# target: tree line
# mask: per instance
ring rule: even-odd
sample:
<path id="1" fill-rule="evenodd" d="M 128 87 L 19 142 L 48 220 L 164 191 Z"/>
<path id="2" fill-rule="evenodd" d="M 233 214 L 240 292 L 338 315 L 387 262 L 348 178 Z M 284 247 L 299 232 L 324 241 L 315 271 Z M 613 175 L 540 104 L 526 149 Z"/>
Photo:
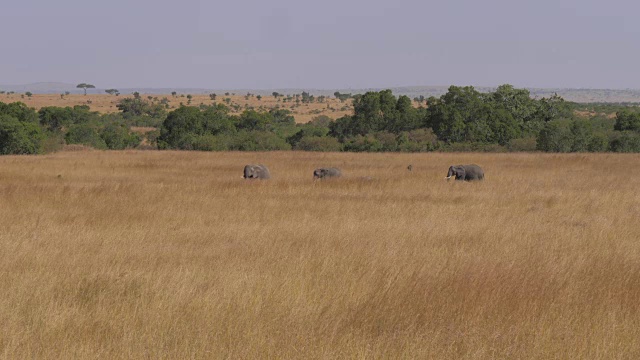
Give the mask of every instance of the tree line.
<path id="1" fill-rule="evenodd" d="M 406 152 L 451 151 L 640 152 L 640 112 L 636 104 L 579 104 L 568 102 L 556 95 L 546 98 L 532 98 L 528 90 L 502 84 L 495 91 L 483 93 L 471 87 L 451 86 L 446 94 L 439 97 L 419 98 L 419 108 L 406 96 L 394 96 L 390 90 L 368 92 L 364 94 L 333 94 L 342 99 L 352 98 L 354 113 L 334 120 L 326 116 L 317 116 L 307 124 L 296 124 L 290 110 L 277 108 L 266 111 L 247 109 L 235 115 L 227 105 L 215 102 L 211 105 L 183 106 L 169 112 L 167 102 L 147 100 L 137 96 L 120 100 L 118 104 L 119 113 L 105 114 L 94 113 L 86 106 L 64 107 L 45 107 L 36 112 L 22 103 L 0 104 L 0 154 L 31 154 L 53 151 L 67 144 L 81 144 L 99 149 L 120 149 L 144 146 L 149 148 L 214 151 L 238 150 L 242 151 L 295 150 L 318 151 L 401 151 Z M 135 126 L 152 127 L 158 129 L 141 135 L 131 130 Z M 302 97 L 307 101 L 312 96 L 305 92 Z"/>
<path id="2" fill-rule="evenodd" d="M 435 151 L 535 151 L 558 152 L 640 152 L 640 113 L 636 106 L 607 105 L 604 110 L 617 110 L 615 117 L 593 111 L 594 106 L 567 102 L 557 95 L 539 99 L 532 98 L 527 89 L 517 89 L 510 85 L 501 85 L 494 92 L 482 93 L 471 87 L 451 86 L 443 96 L 425 99 L 426 106 L 415 107 L 407 96 L 394 96 L 390 90 L 353 95 L 354 114 L 333 120 L 321 115 L 308 124 L 296 124 L 287 110 L 272 110 L 268 112 L 245 111 L 239 116 L 229 114 L 228 108 L 220 105 L 178 109 L 170 113 L 162 126 L 158 144 L 159 149 L 225 150 L 284 150 L 333 151 L 397 151 L 412 152 Z M 594 116 L 585 117 L 577 114 L 577 110 L 593 112 Z M 600 112 L 603 105 L 597 105 Z"/>

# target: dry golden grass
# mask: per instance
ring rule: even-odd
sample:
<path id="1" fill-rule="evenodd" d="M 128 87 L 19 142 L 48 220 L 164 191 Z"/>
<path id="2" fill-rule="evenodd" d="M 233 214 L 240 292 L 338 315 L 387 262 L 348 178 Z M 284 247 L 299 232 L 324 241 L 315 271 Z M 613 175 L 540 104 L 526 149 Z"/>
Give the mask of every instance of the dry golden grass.
<path id="1" fill-rule="evenodd" d="M 219 93 L 215 103 L 224 103 L 225 98 L 231 98 L 231 105 L 240 105 L 240 110 L 231 112 L 237 114 L 245 110 L 245 105 L 259 109 L 267 110 L 277 107 L 290 110 L 298 123 L 305 123 L 320 115 L 324 115 L 334 119 L 347 115 L 353 115 L 353 110 L 350 100 L 343 102 L 335 98 L 327 98 L 324 103 L 301 104 L 295 107 L 295 102 L 288 102 L 284 103 L 272 96 L 264 96 L 259 101 L 255 96 L 245 99 L 245 95 L 235 95 L 225 96 Z M 106 94 L 75 94 L 65 95 L 62 99 L 59 94 L 36 94 L 29 98 L 20 94 L 0 95 L 0 102 L 7 103 L 21 101 L 38 110 L 43 107 L 50 106 L 62 107 L 80 105 L 88 105 L 93 112 L 108 113 L 118 112 L 117 104 L 123 98 L 131 98 L 133 95 L 126 95 L 114 96 Z M 181 104 L 187 105 L 188 99 L 179 95 L 175 97 L 169 94 L 142 94 L 142 98 L 148 101 L 148 96 L 161 100 L 166 97 L 169 101 L 170 110 L 177 108 Z M 214 103 L 207 94 L 194 94 L 190 105 L 196 106 L 201 104 L 210 105 Z M 420 105 L 414 102 L 414 106 Z"/>
<path id="2" fill-rule="evenodd" d="M 0 158 L 0 357 L 50 359 L 117 358 L 221 358 L 244 359 L 262 358 L 585 359 L 634 359 L 640 357 L 640 159 L 639 155 L 417 154 L 125 152 L 65 152 L 43 156 L 8 156 Z M 460 183 L 444 181 L 448 165 L 475 162 L 485 167 L 486 179 L 483 183 Z M 240 180 L 243 164 L 267 163 L 274 179 L 255 182 Z M 334 181 L 312 182 L 312 169 L 325 165 L 342 167 L 345 177 Z M 372 181 L 359 180 L 359 176 L 374 176 Z"/>

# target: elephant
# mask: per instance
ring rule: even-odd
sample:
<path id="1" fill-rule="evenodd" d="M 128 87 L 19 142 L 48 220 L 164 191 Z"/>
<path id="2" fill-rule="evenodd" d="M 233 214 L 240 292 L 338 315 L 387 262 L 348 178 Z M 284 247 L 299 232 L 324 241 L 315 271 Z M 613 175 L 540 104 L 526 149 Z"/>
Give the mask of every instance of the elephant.
<path id="1" fill-rule="evenodd" d="M 341 171 L 337 168 L 319 168 L 314 170 L 313 174 L 314 180 L 317 179 L 329 178 L 334 177 L 340 177 L 341 175 Z"/>
<path id="2" fill-rule="evenodd" d="M 446 179 L 448 180 L 455 175 L 455 180 L 465 181 L 480 180 L 484 180 L 484 172 L 480 166 L 473 164 L 468 165 L 462 165 L 450 166 Z"/>
<path id="3" fill-rule="evenodd" d="M 267 167 L 261 164 L 256 165 L 246 165 L 244 168 L 244 174 L 243 179 L 259 179 L 261 180 L 266 179 L 270 179 L 270 173 Z"/>

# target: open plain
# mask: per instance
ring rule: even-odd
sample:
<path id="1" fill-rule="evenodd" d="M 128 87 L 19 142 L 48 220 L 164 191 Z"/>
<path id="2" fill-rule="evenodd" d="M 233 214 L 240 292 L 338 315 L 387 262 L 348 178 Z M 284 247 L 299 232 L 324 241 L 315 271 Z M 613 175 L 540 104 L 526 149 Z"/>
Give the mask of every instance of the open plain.
<path id="1" fill-rule="evenodd" d="M 257 358 L 590 359 L 639 359 L 640 353 L 640 156 L 615 154 L 368 154 L 291 152 L 231 153 L 116 151 L 79 151 L 37 156 L 2 156 L 0 164 L 0 358 L 76 359 L 93 358 L 222 358 L 245 359 Z M 485 182 L 465 183 L 444 180 L 449 164 L 476 163 L 485 168 Z M 251 163 L 267 164 L 273 177 L 267 181 L 242 181 L 242 166 Z M 339 166 L 345 175 L 341 179 L 313 182 L 312 171 L 319 166 Z"/>
<path id="2" fill-rule="evenodd" d="M 264 96 L 259 99 L 255 96 L 249 96 L 237 94 L 224 95 L 219 93 L 214 101 L 207 94 L 193 94 L 190 102 L 184 93 L 174 96 L 170 94 L 143 94 L 140 98 L 157 104 L 165 98 L 167 105 L 167 111 L 174 110 L 182 105 L 198 106 L 219 103 L 229 106 L 231 114 L 239 114 L 248 108 L 266 111 L 279 108 L 289 110 L 297 123 L 307 123 L 315 117 L 323 115 L 335 119 L 347 115 L 353 115 L 352 98 L 341 101 L 333 97 L 328 97 L 322 102 L 304 103 L 296 104 L 295 100 L 285 101 L 285 97 Z M 66 107 L 71 107 L 80 105 L 89 106 L 92 111 L 96 111 L 103 114 L 119 112 L 118 105 L 121 100 L 127 98 L 133 98 L 132 94 L 124 94 L 119 96 L 104 94 L 95 94 L 91 93 L 86 95 L 72 94 L 61 96 L 57 94 L 35 94 L 30 97 L 20 94 L 0 94 L 0 102 L 10 103 L 20 101 L 37 110 L 47 106 Z M 413 105 L 417 107 L 422 105 L 414 101 Z"/>

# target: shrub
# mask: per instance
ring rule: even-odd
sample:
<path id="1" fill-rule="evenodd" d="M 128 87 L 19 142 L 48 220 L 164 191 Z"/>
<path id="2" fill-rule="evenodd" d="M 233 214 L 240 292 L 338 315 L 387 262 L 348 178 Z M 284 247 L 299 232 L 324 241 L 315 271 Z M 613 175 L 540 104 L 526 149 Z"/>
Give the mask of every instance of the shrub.
<path id="1" fill-rule="evenodd" d="M 309 136 L 305 136 L 300 139 L 297 143 L 294 148 L 296 150 L 311 151 L 315 151 L 336 152 L 341 150 L 342 146 L 336 138 L 331 137 Z"/>
<path id="2" fill-rule="evenodd" d="M 609 137 L 604 133 L 598 132 L 600 133 L 594 133 L 588 146 L 588 152 L 605 152 L 609 150 Z"/>
<path id="3" fill-rule="evenodd" d="M 628 131 L 624 131 L 618 133 L 614 135 L 611 141 L 610 146 L 611 151 L 616 152 L 627 153 L 636 152 L 640 152 L 640 135 L 634 132 Z"/>
<path id="4" fill-rule="evenodd" d="M 506 147 L 501 145 L 497 144 L 474 142 L 461 142 L 459 143 L 452 143 L 442 147 L 441 149 L 446 152 L 505 152 L 507 151 Z"/>
<path id="5" fill-rule="evenodd" d="M 87 124 L 78 124 L 70 127 L 65 137 L 67 144 L 78 144 L 90 146 L 97 149 L 107 149 L 107 145 L 98 132 L 95 127 Z"/>
<path id="6" fill-rule="evenodd" d="M 357 135 L 354 137 L 345 140 L 344 145 L 344 151 L 357 152 L 375 152 L 382 151 L 383 147 L 383 144 L 371 134 L 363 136 L 364 135 Z"/>
<path id="7" fill-rule="evenodd" d="M 59 151 L 63 149 L 66 143 L 63 134 L 59 132 L 50 132 L 42 139 L 41 144 L 41 148 L 43 153 L 50 153 Z"/>
<path id="8" fill-rule="evenodd" d="M 249 151 L 261 151 L 284 150 L 291 150 L 291 145 L 287 143 L 284 139 L 279 137 L 275 134 L 270 132 L 253 130 L 255 131 L 240 131 L 233 138 L 230 150 Z"/>
<path id="9" fill-rule="evenodd" d="M 328 130 L 329 124 L 333 121 L 331 118 L 325 115 L 318 115 L 320 116 L 313 117 L 309 124 L 327 128 L 327 132 Z"/>
<path id="10" fill-rule="evenodd" d="M 620 131 L 629 130 L 636 131 L 640 131 L 640 113 L 630 111 L 625 109 L 616 113 L 616 121 L 613 129 Z"/>
<path id="11" fill-rule="evenodd" d="M 550 121 L 544 125 L 537 138 L 536 149 L 539 150 L 549 152 L 570 152 L 573 145 L 573 137 L 569 128 L 563 123 L 556 121 Z"/>
<path id="12" fill-rule="evenodd" d="M 525 138 L 511 139 L 506 146 L 507 149 L 512 152 L 532 152 L 536 151 L 536 137 L 528 137 L 530 138 Z"/>
<path id="13" fill-rule="evenodd" d="M 398 150 L 398 144 L 396 139 L 397 137 L 396 135 L 389 132 L 384 131 L 375 133 L 374 134 L 375 139 L 380 143 L 380 150 L 377 151 L 382 151 L 393 152 Z"/>
<path id="14" fill-rule="evenodd" d="M 120 150 L 134 147 L 140 144 L 141 139 L 139 135 L 131 132 L 129 130 L 125 125 L 113 123 L 106 126 L 100 132 L 100 136 L 104 141 L 108 148 L 114 150 Z"/>
<path id="15" fill-rule="evenodd" d="M 193 137 L 193 150 L 206 151 L 226 151 L 229 147 L 230 139 L 223 135 L 217 136 L 210 134 L 205 134 L 205 135 Z"/>
<path id="16" fill-rule="evenodd" d="M 41 142 L 44 138 L 40 127 L 35 122 L 22 122 L 12 116 L 4 114 L 0 114 L 0 154 L 38 154 L 41 150 Z"/>
<path id="17" fill-rule="evenodd" d="M 407 132 L 403 132 L 397 137 L 398 149 L 404 152 L 423 152 L 434 151 L 440 147 L 437 137 L 434 133 L 431 128 L 421 128 L 423 129 L 418 129 Z"/>

